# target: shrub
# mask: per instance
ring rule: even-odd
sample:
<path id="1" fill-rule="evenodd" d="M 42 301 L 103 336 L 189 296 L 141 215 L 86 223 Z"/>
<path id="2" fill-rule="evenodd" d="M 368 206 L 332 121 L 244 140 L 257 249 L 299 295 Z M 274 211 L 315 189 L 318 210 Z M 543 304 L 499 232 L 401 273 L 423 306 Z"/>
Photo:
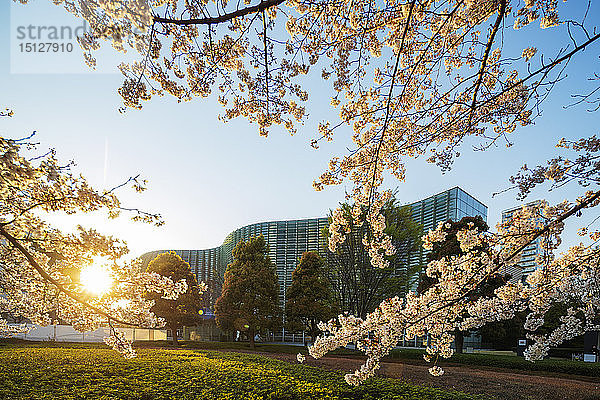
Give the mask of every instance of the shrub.
<path id="1" fill-rule="evenodd" d="M 495 367 L 526 371 L 540 371 L 597 377 L 600 376 L 600 364 L 596 363 L 586 363 L 578 361 L 562 360 L 554 360 L 550 359 L 533 362 L 528 361 L 521 357 L 506 355 L 482 354 L 455 354 L 446 362 L 453 363 Z M 412 349 L 397 349 L 392 351 L 390 356 L 392 359 L 421 360 L 424 364 L 423 357 L 424 351 Z"/>

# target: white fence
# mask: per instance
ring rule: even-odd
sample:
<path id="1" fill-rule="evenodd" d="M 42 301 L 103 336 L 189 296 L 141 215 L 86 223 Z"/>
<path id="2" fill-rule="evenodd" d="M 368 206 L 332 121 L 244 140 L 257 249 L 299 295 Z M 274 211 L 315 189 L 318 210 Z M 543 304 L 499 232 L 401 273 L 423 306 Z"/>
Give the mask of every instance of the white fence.
<path id="1" fill-rule="evenodd" d="M 100 328 L 94 331 L 82 332 L 77 331 L 70 326 L 64 325 L 52 325 L 44 327 L 33 325 L 28 325 L 29 331 L 25 333 L 13 335 L 12 337 L 26 340 L 37 341 L 79 342 L 103 342 L 103 338 L 109 335 L 109 328 Z M 124 332 L 126 339 L 137 341 L 166 340 L 167 336 L 166 330 L 131 328 L 115 328 L 119 331 Z"/>

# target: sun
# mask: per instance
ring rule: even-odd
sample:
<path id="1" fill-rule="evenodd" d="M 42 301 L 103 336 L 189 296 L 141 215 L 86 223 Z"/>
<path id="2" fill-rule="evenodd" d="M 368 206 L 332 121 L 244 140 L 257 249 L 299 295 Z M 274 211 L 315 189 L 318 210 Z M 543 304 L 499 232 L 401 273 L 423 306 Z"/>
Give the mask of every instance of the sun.
<path id="1" fill-rule="evenodd" d="M 86 291 L 99 296 L 109 291 L 113 284 L 113 279 L 109 270 L 105 267 L 97 263 L 93 263 L 86 266 L 80 271 L 80 282 Z"/>

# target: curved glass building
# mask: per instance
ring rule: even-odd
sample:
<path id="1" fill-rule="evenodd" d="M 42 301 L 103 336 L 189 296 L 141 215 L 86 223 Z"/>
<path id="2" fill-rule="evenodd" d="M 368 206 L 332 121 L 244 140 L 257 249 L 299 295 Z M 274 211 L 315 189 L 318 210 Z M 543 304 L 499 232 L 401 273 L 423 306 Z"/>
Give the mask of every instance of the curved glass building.
<path id="1" fill-rule="evenodd" d="M 209 285 L 210 293 L 210 303 L 213 305 L 219 295 L 225 270 L 232 261 L 232 251 L 239 242 L 261 234 L 263 235 L 269 247 L 269 255 L 276 268 L 279 280 L 280 292 L 279 300 L 281 305 L 285 304 L 287 289 L 291 283 L 291 276 L 302 254 L 307 251 L 318 252 L 324 259 L 328 259 L 323 230 L 328 224 L 328 217 L 306 219 L 262 222 L 243 226 L 228 235 L 221 246 L 202 250 L 173 250 L 188 263 L 196 277 Z M 410 204 L 413 220 L 423 226 L 423 233 L 435 228 L 439 222 L 450 220 L 459 220 L 463 217 L 481 215 L 485 221 L 487 217 L 487 207 L 459 187 L 455 187 L 422 200 Z M 427 253 L 421 249 L 410 254 L 408 262 L 410 267 L 425 263 Z M 148 262 L 157 255 L 167 250 L 148 252 L 141 256 Z"/>
<path id="2" fill-rule="evenodd" d="M 197 279 L 205 282 L 209 285 L 210 293 L 210 301 L 213 305 L 219 295 L 223 277 L 227 265 L 233 261 L 232 252 L 235 246 L 240 242 L 256 236 L 263 235 L 269 247 L 269 256 L 275 265 L 279 280 L 280 294 L 279 299 L 281 305 L 285 304 L 287 287 L 291 284 L 291 276 L 302 254 L 308 251 L 318 252 L 325 259 L 325 239 L 322 233 L 323 228 L 328 225 L 327 217 L 309 219 L 262 222 L 244 226 L 230 233 L 219 247 L 201 250 L 173 250 L 183 259 L 188 262 Z M 157 255 L 167 250 L 147 253 L 143 256 L 148 262 Z"/>

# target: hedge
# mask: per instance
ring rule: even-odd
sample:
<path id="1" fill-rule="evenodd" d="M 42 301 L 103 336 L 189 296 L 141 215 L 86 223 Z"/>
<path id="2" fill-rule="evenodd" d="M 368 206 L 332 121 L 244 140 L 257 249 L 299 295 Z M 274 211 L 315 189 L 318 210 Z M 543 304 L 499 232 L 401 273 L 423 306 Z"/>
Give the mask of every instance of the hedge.
<path id="1" fill-rule="evenodd" d="M 452 363 L 481 366 L 486 366 L 527 371 L 541 371 L 596 377 L 600 376 L 600 363 L 587 363 L 579 361 L 561 360 L 557 360 L 547 359 L 534 362 L 528 361 L 521 357 L 506 355 L 484 354 L 455 354 L 449 359 L 444 361 L 447 363 Z M 423 360 L 424 350 L 406 349 L 397 349 L 392 351 L 390 358 L 394 359 L 415 360 Z"/>

